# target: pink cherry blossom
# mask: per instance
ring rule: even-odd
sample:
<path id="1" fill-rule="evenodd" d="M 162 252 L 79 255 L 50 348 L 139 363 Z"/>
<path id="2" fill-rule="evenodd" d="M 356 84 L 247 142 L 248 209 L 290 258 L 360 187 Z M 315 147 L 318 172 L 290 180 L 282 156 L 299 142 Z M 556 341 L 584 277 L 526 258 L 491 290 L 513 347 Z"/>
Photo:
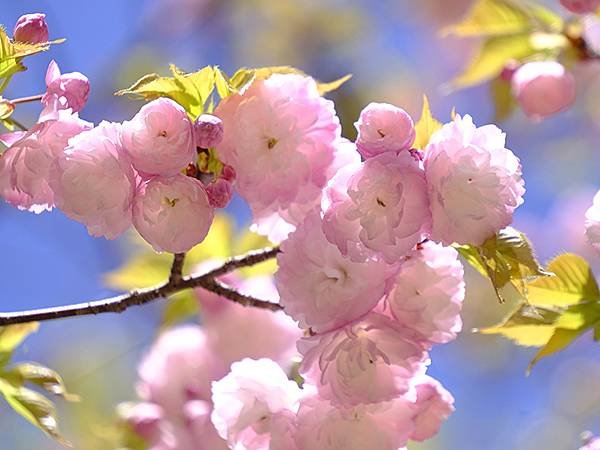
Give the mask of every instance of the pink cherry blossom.
<path id="1" fill-rule="evenodd" d="M 568 10 L 573 13 L 578 14 L 587 14 L 595 12 L 600 6 L 600 0 L 560 0 L 560 3 Z"/>
<path id="2" fill-rule="evenodd" d="M 123 123 L 122 137 L 123 147 L 129 154 L 135 168 L 143 174 L 171 176 L 176 174 L 186 167 L 194 158 L 196 154 L 192 125 L 185 111 L 179 104 L 168 98 L 159 98 L 144 105 L 132 120 Z"/>
<path id="3" fill-rule="evenodd" d="M 285 368 L 290 367 L 292 358 L 297 357 L 296 342 L 302 335 L 302 331 L 292 319 L 283 312 L 273 312 L 258 308 L 245 307 L 198 287 L 196 294 L 201 306 L 203 328 L 208 337 L 211 347 L 227 367 L 234 362 L 245 358 L 269 358 Z M 278 301 L 278 295 L 273 283 L 272 277 L 257 276 L 242 280 L 230 275 L 221 280 L 240 292 L 263 300 Z"/>
<path id="4" fill-rule="evenodd" d="M 137 230 L 147 242 L 151 244 L 156 251 L 165 251 L 173 253 L 185 252 L 204 240 L 211 226 L 214 216 L 214 210 L 210 204 L 205 190 L 201 182 L 196 179 L 180 174 L 169 177 L 160 177 L 152 178 L 143 185 L 140 192 L 135 198 L 133 209 L 133 222 Z"/>
<path id="5" fill-rule="evenodd" d="M 588 241 L 594 248 L 600 252 L 600 191 L 594 196 L 593 205 L 587 210 L 586 215 L 585 230 Z"/>
<path id="6" fill-rule="evenodd" d="M 206 149 L 217 146 L 222 141 L 223 135 L 223 124 L 220 118 L 217 117 L 210 114 L 203 114 L 198 117 L 194 123 L 194 133 L 196 146 Z"/>
<path id="7" fill-rule="evenodd" d="M 89 123 L 81 120 L 76 114 L 72 114 L 68 111 L 62 111 L 57 115 L 57 119 L 39 123 L 34 126 L 18 140 L 11 145 L 4 154 L 0 163 L 1 176 L 5 181 L 7 195 L 2 194 L 8 201 L 21 209 L 26 209 L 38 213 L 54 206 L 54 194 L 49 184 L 50 169 L 57 158 L 61 156 L 70 138 L 93 126 Z"/>
<path id="8" fill-rule="evenodd" d="M 401 397 L 393 401 L 370 405 L 362 405 L 352 408 L 339 409 L 317 396 L 304 398 L 301 402 L 297 419 L 296 442 L 300 450 L 397 450 L 405 445 L 414 428 L 413 420 L 415 412 L 408 402 Z"/>
<path id="9" fill-rule="evenodd" d="M 231 448 L 250 449 L 260 450 L 269 448 L 267 444 L 270 440 L 272 426 L 279 416 L 287 412 L 296 413 L 298 408 L 301 392 L 294 381 L 289 380 L 281 368 L 274 362 L 268 359 L 244 359 L 233 364 L 228 375 L 212 384 L 212 399 L 214 407 L 211 417 L 212 421 L 220 436 L 227 440 Z"/>
<path id="10" fill-rule="evenodd" d="M 90 87 L 88 78 L 84 75 L 78 72 L 67 73 L 62 75 L 56 62 L 52 60 L 48 67 L 45 80 L 48 89 L 42 98 L 42 103 L 48 108 L 66 109 L 70 108 L 73 112 L 77 112 L 81 110 L 86 103 L 89 95 Z"/>
<path id="11" fill-rule="evenodd" d="M 574 103 L 576 91 L 574 76 L 566 70 L 564 66 L 555 61 L 535 61 L 524 64 L 514 74 L 511 80 L 513 94 L 526 115 L 539 120 L 557 113 L 566 109 Z"/>
<path id="12" fill-rule="evenodd" d="M 223 119 L 224 131 L 223 141 L 217 147 L 219 158 L 234 168 L 237 174 L 236 187 L 241 196 L 248 202 L 253 214 L 253 220 L 260 232 L 269 231 L 274 235 L 284 235 L 301 222 L 307 212 L 319 203 L 322 189 L 333 174 L 330 170 L 335 158 L 336 145 L 340 138 L 340 125 L 332 102 L 324 99 L 319 95 L 315 81 L 311 78 L 292 74 L 276 74 L 265 80 L 257 80 L 241 94 L 233 94 L 220 103 L 214 114 Z M 273 229 L 279 215 L 284 215 L 283 220 L 293 225 L 281 233 Z"/>
<path id="13" fill-rule="evenodd" d="M 13 38 L 15 41 L 32 44 L 36 44 L 46 42 L 48 41 L 49 35 L 48 27 L 45 20 L 46 15 L 41 13 L 33 13 L 22 15 L 17 21 L 13 33 Z"/>
<path id="14" fill-rule="evenodd" d="M 432 136 L 426 150 L 424 163 L 432 215 L 432 239 L 447 245 L 456 243 L 479 245 L 512 222 L 513 211 L 523 202 L 522 197 L 525 191 L 519 159 L 509 150 L 505 148 L 505 134 L 494 125 L 488 125 L 477 128 L 470 117 L 457 115 L 453 121 L 445 125 Z"/>
<path id="15" fill-rule="evenodd" d="M 387 103 L 370 103 L 361 111 L 359 120 L 355 124 L 358 134 L 356 144 L 359 152 L 365 158 L 369 158 L 385 152 L 397 152 L 410 149 L 415 139 L 415 133 L 414 122 L 408 113 L 403 109 Z"/>
<path id="16" fill-rule="evenodd" d="M 353 406 L 363 403 L 374 403 L 390 400 L 406 393 L 411 386 L 411 380 L 414 375 L 425 371 L 426 355 L 421 344 L 413 339 L 394 321 L 378 313 L 371 313 L 359 322 L 329 333 L 303 338 L 297 345 L 304 357 L 300 370 L 305 379 L 318 387 L 319 394 L 323 399 L 330 400 L 333 404 L 343 406 Z"/>
<path id="17" fill-rule="evenodd" d="M 382 261 L 376 259 L 363 262 L 354 262 L 342 255 L 337 247 L 327 241 L 322 230 L 322 223 L 317 212 L 312 212 L 298 228 L 281 245 L 281 252 L 277 257 L 279 268 L 274 277 L 284 310 L 298 322 L 302 328 L 310 328 L 318 332 L 328 331 L 345 325 L 369 312 L 385 294 L 385 283 L 390 274 L 388 266 Z"/>
<path id="18" fill-rule="evenodd" d="M 382 255 L 388 263 L 396 263 L 419 242 L 423 239 L 430 227 L 429 203 L 424 174 L 418 163 L 409 152 L 394 153 L 387 152 L 368 159 L 362 165 L 352 165 L 339 172 L 328 186 L 326 195 L 329 200 L 324 219 L 324 231 L 328 239 L 337 245 L 341 252 L 356 260 L 364 258 L 364 252 L 356 250 L 364 246 L 371 251 Z"/>
<path id="19" fill-rule="evenodd" d="M 67 216 L 86 225 L 89 233 L 93 236 L 103 236 L 112 240 L 125 231 L 131 224 L 133 199 L 136 188 L 136 175 L 127 156 L 122 151 L 119 136 L 120 124 L 102 122 L 95 128 L 83 132 L 71 139 L 65 151 L 52 167 L 50 175 L 50 185 L 55 195 L 55 203 Z"/>
<path id="20" fill-rule="evenodd" d="M 415 428 L 410 436 L 410 440 L 423 441 L 431 438 L 437 434 L 442 423 L 454 410 L 454 399 L 450 393 L 436 380 L 423 374 L 416 383 L 415 387 L 417 396 L 415 406 L 417 413 L 414 419 Z"/>
<path id="21" fill-rule="evenodd" d="M 420 338 L 433 343 L 445 343 L 455 338 L 462 326 L 460 312 L 465 294 L 465 284 L 463 278 L 463 267 L 458 258 L 458 253 L 452 247 L 446 247 L 430 242 L 425 242 L 419 249 L 412 252 L 401 266 L 393 288 L 387 298 L 392 314 L 403 326 L 416 332 Z"/>
<path id="22" fill-rule="evenodd" d="M 166 417 L 173 418 L 182 417 L 184 412 L 184 405 L 191 400 L 210 400 L 210 383 L 223 369 L 210 348 L 205 334 L 201 328 L 197 326 L 188 325 L 174 328 L 162 334 L 152 347 L 151 351 L 145 356 L 139 367 L 139 381 L 137 387 L 138 392 L 141 398 L 147 401 L 152 402 L 162 407 Z"/>

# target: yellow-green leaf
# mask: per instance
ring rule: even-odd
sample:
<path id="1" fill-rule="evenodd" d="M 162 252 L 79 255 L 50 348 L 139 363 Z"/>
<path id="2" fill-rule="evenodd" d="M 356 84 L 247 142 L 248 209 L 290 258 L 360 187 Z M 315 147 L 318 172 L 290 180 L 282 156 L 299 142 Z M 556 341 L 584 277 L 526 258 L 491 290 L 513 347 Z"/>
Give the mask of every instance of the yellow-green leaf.
<path id="1" fill-rule="evenodd" d="M 524 234 L 511 227 L 506 227 L 496 235 L 488 239 L 479 247 L 467 245 L 455 245 L 461 256 L 479 272 L 490 279 L 500 301 L 504 300 L 500 290 L 511 283 L 523 295 L 527 295 L 526 281 L 541 276 L 547 277 L 553 274 L 544 269 L 537 260 L 534 254 L 532 246 Z"/>
<path id="2" fill-rule="evenodd" d="M 442 30 L 442 35 L 453 34 L 459 36 L 487 36 L 511 34 L 525 32 L 531 30 L 532 26 L 532 18 L 530 14 L 515 1 L 509 0 L 477 0 L 473 5 L 463 20 L 456 24 L 448 26 Z"/>
<path id="3" fill-rule="evenodd" d="M 151 74 L 145 75 L 128 88 L 119 91 L 114 95 L 127 95 L 146 100 L 151 100 L 161 97 L 168 97 L 179 103 L 188 113 L 193 119 L 202 113 L 211 93 L 214 89 L 215 81 L 214 67 L 209 66 L 192 73 L 185 73 L 174 65 L 170 65 L 172 77 L 163 77 L 156 74 Z"/>
<path id="4" fill-rule="evenodd" d="M 421 117 L 415 125 L 416 136 L 415 138 L 414 147 L 418 149 L 424 149 L 427 145 L 432 135 L 442 127 L 442 123 L 435 119 L 432 114 L 430 108 L 429 101 L 426 95 L 423 95 L 423 105 Z"/>
<path id="5" fill-rule="evenodd" d="M 39 328 L 39 323 L 35 322 L 31 322 L 29 323 L 13 325 L 4 327 L 0 327 L 0 352 L 11 352 L 19 346 L 29 334 L 36 332 Z"/>
<path id="6" fill-rule="evenodd" d="M 465 70 L 451 82 L 451 86 L 455 88 L 463 88 L 487 81 L 499 75 L 509 60 L 520 60 L 529 56 L 537 51 L 532 45 L 529 34 L 516 34 L 518 35 L 498 36 L 487 39 Z"/>
<path id="7" fill-rule="evenodd" d="M 61 444 L 65 446 L 71 447 L 71 444 L 59 433 L 56 417 L 56 411 L 53 403 L 39 393 L 22 386 L 15 386 L 0 377 L 0 393 L 11 407 L 16 412 Z"/>
<path id="8" fill-rule="evenodd" d="M 51 394 L 60 396 L 69 401 L 78 401 L 79 397 L 68 392 L 61 376 L 55 371 L 37 363 L 31 362 L 15 364 L 8 370 L 1 375 L 5 379 L 10 380 L 13 385 L 21 386 L 25 383 L 31 383 L 40 387 Z"/>
<path id="9" fill-rule="evenodd" d="M 338 89 L 352 77 L 350 73 L 338 79 L 330 82 L 317 82 L 317 87 L 321 96 L 327 93 Z"/>
<path id="10" fill-rule="evenodd" d="M 0 97 L 0 120 L 4 120 L 9 118 L 12 114 L 14 112 L 15 106 L 10 100 Z"/>
<path id="11" fill-rule="evenodd" d="M 161 330 L 169 328 L 192 317 L 197 317 L 200 311 L 198 300 L 192 290 L 189 289 L 170 296 L 165 305 L 162 315 L 160 326 Z"/>
<path id="12" fill-rule="evenodd" d="M 549 306 L 568 306 L 584 301 L 600 302 L 600 292 L 595 278 L 587 261 L 577 255 L 566 253 L 555 258 L 548 264 L 548 268 L 555 276 L 535 279 L 527 284 L 528 300 L 532 305 Z"/>
<path id="13" fill-rule="evenodd" d="M 548 341 L 539 351 L 534 357 L 528 366 L 527 371 L 528 375 L 530 373 L 534 365 L 542 358 L 553 354 L 564 349 L 568 346 L 586 330 L 575 330 L 558 328 L 560 329 L 556 329 Z"/>

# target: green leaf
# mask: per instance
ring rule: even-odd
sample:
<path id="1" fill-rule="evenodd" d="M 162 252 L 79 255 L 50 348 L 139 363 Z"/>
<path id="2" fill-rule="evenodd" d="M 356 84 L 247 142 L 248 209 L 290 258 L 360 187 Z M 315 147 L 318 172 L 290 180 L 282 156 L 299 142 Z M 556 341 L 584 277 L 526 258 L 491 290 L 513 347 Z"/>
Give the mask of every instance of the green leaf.
<path id="1" fill-rule="evenodd" d="M 584 330 L 563 329 L 559 328 L 558 327 L 547 342 L 534 357 L 528 366 L 527 370 L 527 374 L 529 374 L 536 363 L 542 358 L 553 354 L 564 349 L 568 346 L 578 337 L 586 331 Z"/>
<path id="2" fill-rule="evenodd" d="M 590 302 L 600 302 L 600 292 L 590 266 L 583 258 L 574 254 L 565 253 L 555 258 L 548 265 L 548 270 L 556 275 L 552 277 L 540 278 L 527 283 L 528 300 L 532 305 L 549 306 L 567 306 L 585 301 Z"/>
<path id="3" fill-rule="evenodd" d="M 533 346 L 538 347 L 544 345 L 550 338 L 556 329 L 554 322 L 560 317 L 561 311 L 548 308 L 534 307 L 523 302 L 501 322 L 493 326 L 475 330 L 482 334 L 500 334 L 512 340 L 519 345 L 524 346 Z"/>
<path id="4" fill-rule="evenodd" d="M 15 365 L 1 375 L 5 379 L 10 380 L 13 385 L 22 385 L 26 383 L 31 383 L 40 387 L 51 394 L 60 396 L 69 401 L 79 401 L 78 396 L 68 393 L 62 377 L 56 372 L 40 364 L 31 362 L 26 362 Z"/>
<path id="5" fill-rule="evenodd" d="M 317 82 L 317 86 L 320 94 L 323 95 L 330 92 L 338 89 L 349 80 L 350 80 L 352 76 L 350 73 L 340 78 L 331 82 Z"/>
<path id="6" fill-rule="evenodd" d="M 544 269 L 537 260 L 534 254 L 532 246 L 524 234 L 511 227 L 507 227 L 494 236 L 488 239 L 479 247 L 467 245 L 455 245 L 455 247 L 468 263 L 483 275 L 489 278 L 500 301 L 504 301 L 501 290 L 510 283 L 523 295 L 528 295 L 528 290 L 525 285 L 526 280 L 542 276 L 547 277 L 553 274 Z"/>
<path id="7" fill-rule="evenodd" d="M 217 67 L 215 70 L 215 85 L 220 98 L 223 99 L 227 97 L 232 93 L 237 90 L 231 86 L 229 78 L 221 69 Z"/>
<path id="8" fill-rule="evenodd" d="M 61 39 L 48 42 L 34 44 L 18 42 L 12 42 L 8 36 L 4 28 L 0 26 L 0 80 L 2 80 L 0 92 L 4 90 L 8 81 L 15 73 L 26 70 L 25 66 L 22 62 L 22 58 L 48 50 L 51 44 L 56 44 L 64 42 L 64 39 Z"/>
<path id="9" fill-rule="evenodd" d="M 431 112 L 428 99 L 426 95 L 423 95 L 423 104 L 422 113 L 420 118 L 415 125 L 416 136 L 413 146 L 418 149 L 424 149 L 427 145 L 432 135 L 442 127 L 442 123 L 434 118 Z"/>
<path id="10" fill-rule="evenodd" d="M 516 35 L 500 36 L 488 38 L 473 59 L 464 71 L 450 83 L 453 88 L 463 88 L 487 81 L 499 75 L 509 60 L 521 60 L 537 52 L 531 43 L 530 34 L 518 34 Z"/>
<path id="11" fill-rule="evenodd" d="M 204 111 L 204 106 L 213 90 L 215 83 L 215 75 L 213 66 L 208 66 L 195 72 L 187 74 L 175 66 L 170 64 L 170 70 L 173 76 L 169 77 L 163 77 L 156 74 L 148 74 L 141 78 L 128 88 L 115 92 L 117 96 L 127 95 L 146 100 L 153 100 L 160 97 L 167 97 L 172 99 L 181 105 L 188 113 L 194 119 Z"/>
<path id="12" fill-rule="evenodd" d="M 61 444 L 65 446 L 71 447 L 71 445 L 66 439 L 62 437 L 58 429 L 54 404 L 41 394 L 25 387 L 13 385 L 0 377 L 0 393 L 11 407 L 16 412 Z"/>
<path id="13" fill-rule="evenodd" d="M 512 34 L 525 32 L 532 29 L 532 18 L 529 12 L 514 1 L 508 0 L 478 0 L 471 8 L 465 18 L 461 22 L 442 29 L 442 35 L 453 34 L 459 36 L 491 36 Z"/>
<path id="14" fill-rule="evenodd" d="M 31 323 L 20 324 L 3 327 L 0 327 L 0 368 L 9 362 L 13 352 L 25 339 L 30 334 L 37 331 L 39 327 L 39 323 L 35 322 L 29 322 Z"/>

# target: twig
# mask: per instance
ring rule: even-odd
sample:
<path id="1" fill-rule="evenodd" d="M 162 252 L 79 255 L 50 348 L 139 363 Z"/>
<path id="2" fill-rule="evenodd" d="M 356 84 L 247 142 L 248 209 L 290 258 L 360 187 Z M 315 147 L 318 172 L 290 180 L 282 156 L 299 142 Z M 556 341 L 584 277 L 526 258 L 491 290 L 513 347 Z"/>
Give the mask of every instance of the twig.
<path id="1" fill-rule="evenodd" d="M 275 310 L 282 309 L 279 305 L 244 295 L 216 281 L 215 278 L 239 268 L 251 266 L 275 257 L 279 251 L 278 247 L 254 252 L 232 258 L 220 266 L 206 273 L 179 277 L 176 281 L 170 280 L 158 286 L 128 293 L 114 297 L 91 302 L 10 313 L 0 313 L 0 326 L 4 326 L 37 321 L 44 321 L 83 315 L 94 315 L 104 313 L 120 313 L 133 306 L 145 304 L 188 288 L 201 287 L 243 305 Z M 183 262 L 183 258 L 175 256 L 173 266 Z"/>
<path id="2" fill-rule="evenodd" d="M 43 94 L 38 94 L 40 95 L 36 95 L 18 98 L 9 101 L 13 104 L 27 103 L 28 102 L 39 101 L 43 98 Z"/>
<path id="3" fill-rule="evenodd" d="M 184 253 L 176 253 L 174 257 L 171 269 L 169 281 L 170 283 L 175 284 L 180 281 L 181 281 L 182 277 L 182 272 L 185 258 L 186 254 Z"/>

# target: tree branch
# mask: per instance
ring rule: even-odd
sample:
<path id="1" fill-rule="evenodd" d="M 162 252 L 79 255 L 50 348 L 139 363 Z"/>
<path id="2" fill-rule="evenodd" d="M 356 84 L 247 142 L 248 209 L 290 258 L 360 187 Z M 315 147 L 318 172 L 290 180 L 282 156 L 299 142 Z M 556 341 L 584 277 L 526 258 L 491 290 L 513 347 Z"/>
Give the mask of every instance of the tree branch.
<path id="1" fill-rule="evenodd" d="M 184 253 L 178 253 L 174 255 L 174 257 L 170 274 L 169 283 L 174 284 L 181 281 L 184 262 L 186 254 Z"/>
<path id="2" fill-rule="evenodd" d="M 231 258 L 220 266 L 206 273 L 186 276 L 182 276 L 180 271 L 184 260 L 184 254 L 175 255 L 170 278 L 166 283 L 157 286 L 101 300 L 76 304 L 10 313 L 0 313 L 0 326 L 4 326 L 37 321 L 44 321 L 83 315 L 94 315 L 104 313 L 120 313 L 133 306 L 149 303 L 157 299 L 166 297 L 182 290 L 190 288 L 201 287 L 245 306 L 252 306 L 275 311 L 281 309 L 280 305 L 257 299 L 240 293 L 214 280 L 218 277 L 239 268 L 251 266 L 275 257 L 279 251 L 279 247 L 274 247 Z M 173 273 L 179 273 L 178 276 L 173 277 Z"/>
<path id="3" fill-rule="evenodd" d="M 12 102 L 10 103 L 17 104 L 31 102 L 35 101 L 39 101 L 43 98 L 43 94 L 38 94 L 40 95 L 34 95 L 25 97 L 17 98 L 9 101 Z"/>

